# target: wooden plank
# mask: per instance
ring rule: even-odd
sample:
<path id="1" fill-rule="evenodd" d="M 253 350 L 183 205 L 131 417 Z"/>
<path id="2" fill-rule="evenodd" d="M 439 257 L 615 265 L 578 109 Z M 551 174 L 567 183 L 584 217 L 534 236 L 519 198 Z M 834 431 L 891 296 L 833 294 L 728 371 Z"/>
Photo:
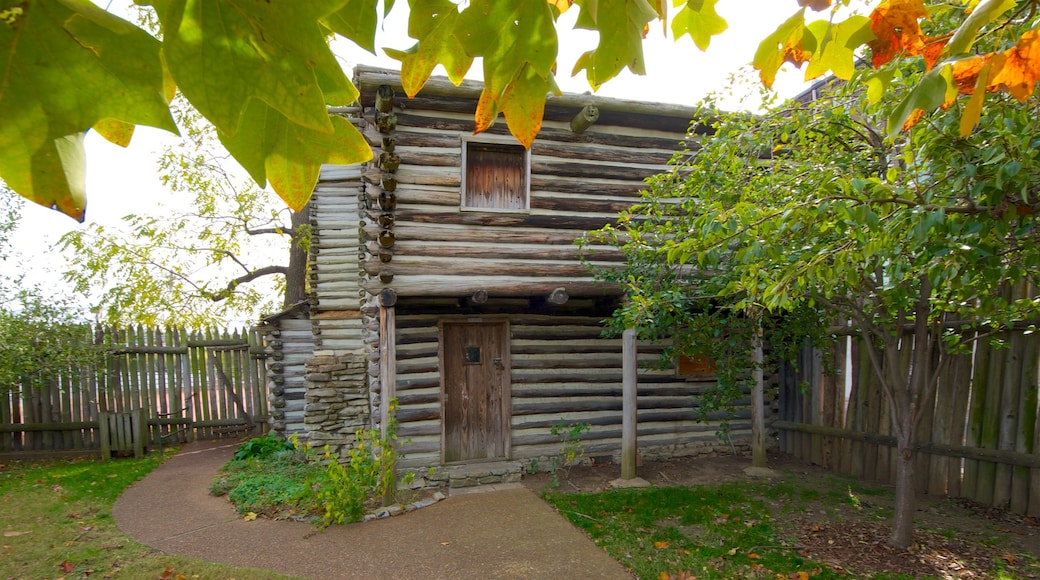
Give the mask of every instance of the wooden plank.
<path id="1" fill-rule="evenodd" d="M 1033 334 L 1028 335 L 1022 334 L 1023 349 L 1020 381 L 1020 392 L 1017 411 L 1018 423 L 1015 435 L 1014 451 L 1026 454 L 1032 452 L 1036 443 L 1035 436 L 1037 426 L 1038 404 L 1038 362 L 1040 362 L 1040 338 Z M 1011 495 L 1008 509 L 1014 513 L 1021 514 L 1028 514 L 1032 485 L 1032 470 L 1021 467 L 1014 467 L 1012 475 Z M 1040 492 L 1040 474 L 1037 474 L 1037 487 Z"/>
<path id="2" fill-rule="evenodd" d="M 986 378 L 987 384 L 986 397 L 982 416 L 980 447 L 986 449 L 998 449 L 999 433 L 1001 421 L 1001 404 L 1006 361 L 1008 357 L 1006 348 L 991 348 L 989 354 L 991 358 Z M 976 486 L 975 500 L 987 505 L 993 505 L 996 480 L 996 465 L 991 462 L 981 462 L 979 465 Z"/>
<path id="3" fill-rule="evenodd" d="M 978 446 L 981 440 L 982 425 L 985 406 L 986 394 L 989 383 L 987 379 L 991 360 L 990 354 L 993 348 L 987 339 L 976 343 L 975 348 L 975 355 L 973 359 L 974 369 L 972 374 L 971 391 L 965 434 L 965 445 L 971 447 Z M 975 500 L 980 466 L 978 461 L 969 459 L 964 462 L 963 475 L 961 486 L 961 497 Z"/>
<path id="4" fill-rule="evenodd" d="M 997 434 L 997 449 L 1004 451 L 1014 451 L 1016 446 L 1016 437 L 1018 429 L 1019 398 L 1021 391 L 1022 369 L 1025 345 L 1025 338 L 1021 332 L 1009 332 L 1009 342 L 1002 380 L 1002 391 L 999 403 L 1000 407 Z M 993 499 L 992 504 L 1002 509 L 1007 509 L 1011 502 L 1012 482 L 1013 472 L 1010 466 L 999 464 L 995 468 Z"/>

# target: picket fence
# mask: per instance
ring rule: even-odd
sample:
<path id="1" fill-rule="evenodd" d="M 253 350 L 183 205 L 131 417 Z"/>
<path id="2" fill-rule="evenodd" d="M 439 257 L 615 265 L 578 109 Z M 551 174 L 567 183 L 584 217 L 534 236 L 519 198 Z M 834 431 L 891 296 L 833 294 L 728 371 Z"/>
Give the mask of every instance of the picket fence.
<path id="1" fill-rule="evenodd" d="M 1038 365 L 1040 361 L 1040 335 L 1017 331 L 1004 334 L 1004 347 L 978 340 L 973 352 L 955 356 L 942 374 L 934 399 L 927 403 L 918 432 L 915 475 L 919 493 L 964 498 L 1017 513 L 1040 517 L 1040 425 L 1038 421 Z M 866 352 L 854 338 L 836 345 L 831 353 L 838 375 L 823 373 L 821 352 L 804 351 L 796 370 L 781 374 L 778 419 L 772 424 L 780 433 L 780 450 L 839 473 L 881 482 L 894 482 L 897 455 L 890 425 L 889 409 Z M 912 346 L 906 345 L 904 356 L 911 356 Z"/>
<path id="2" fill-rule="evenodd" d="M 104 352 L 101 362 L 92 368 L 72 368 L 46 380 L 44 386 L 0 385 L 0 453 L 57 452 L 96 453 L 100 448 L 98 413 L 126 414 L 141 410 L 147 424 L 147 446 L 187 442 L 194 439 L 239 436 L 247 432 L 264 432 L 269 411 L 265 388 L 264 352 L 259 334 L 254 330 L 221 330 L 187 331 L 179 328 L 92 328 L 93 344 Z"/>

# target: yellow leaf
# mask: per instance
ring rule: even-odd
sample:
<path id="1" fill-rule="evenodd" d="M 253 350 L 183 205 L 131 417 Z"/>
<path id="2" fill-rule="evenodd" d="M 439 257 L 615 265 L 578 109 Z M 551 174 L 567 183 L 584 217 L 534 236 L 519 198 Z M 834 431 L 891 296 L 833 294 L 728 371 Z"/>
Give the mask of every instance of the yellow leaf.
<path id="1" fill-rule="evenodd" d="M 258 515 L 254 512 L 249 512 L 242 518 L 246 521 L 253 521 L 257 519 Z"/>
<path id="2" fill-rule="evenodd" d="M 734 556 L 737 554 L 737 550 L 738 549 L 734 548 L 730 550 L 726 553 L 730 556 Z"/>
<path id="3" fill-rule="evenodd" d="M 755 553 L 749 553 L 748 556 L 749 559 L 753 560 L 757 560 L 761 558 L 762 557 Z"/>
<path id="4" fill-rule="evenodd" d="M 669 547 L 669 542 L 665 541 L 656 541 L 653 546 L 657 549 L 664 549 Z"/>

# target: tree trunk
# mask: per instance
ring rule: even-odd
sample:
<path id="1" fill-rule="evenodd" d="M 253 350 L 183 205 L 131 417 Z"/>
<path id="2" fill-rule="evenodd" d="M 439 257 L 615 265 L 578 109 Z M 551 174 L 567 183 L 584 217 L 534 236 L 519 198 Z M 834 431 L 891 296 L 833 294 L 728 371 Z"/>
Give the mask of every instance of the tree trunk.
<path id="1" fill-rule="evenodd" d="M 285 292 L 283 307 L 287 308 L 306 299 L 307 293 L 306 283 L 308 252 L 305 244 L 300 243 L 304 231 L 308 229 L 310 221 L 310 205 L 306 204 L 300 211 L 292 213 L 291 223 L 292 231 L 288 270 L 285 276 Z"/>
<path id="2" fill-rule="evenodd" d="M 897 462 L 895 499 L 893 528 L 888 544 L 896 548 L 905 549 L 912 543 L 913 535 L 915 504 L 914 470 L 915 462 L 915 457 L 913 437 L 909 437 L 909 441 L 899 441 L 899 458 Z"/>

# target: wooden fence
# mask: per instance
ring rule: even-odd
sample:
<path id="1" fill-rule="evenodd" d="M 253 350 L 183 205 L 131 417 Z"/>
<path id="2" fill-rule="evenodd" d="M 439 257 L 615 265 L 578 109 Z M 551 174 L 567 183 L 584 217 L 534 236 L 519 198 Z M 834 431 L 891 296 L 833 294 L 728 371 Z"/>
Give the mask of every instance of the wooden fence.
<path id="1" fill-rule="evenodd" d="M 929 401 L 919 428 L 915 474 L 919 492 L 939 496 L 962 497 L 1022 514 L 1040 516 L 1040 426 L 1038 422 L 1038 356 L 1040 352 L 1040 335 L 1014 331 L 1005 336 L 1006 347 L 994 347 L 987 341 L 977 342 L 973 353 L 957 355 L 946 367 L 933 400 Z M 832 353 L 839 375 L 823 373 L 820 352 L 806 351 L 796 371 L 781 373 L 778 420 L 772 425 L 780 431 L 780 450 L 841 473 L 881 482 L 893 482 L 897 458 L 890 425 L 889 409 L 865 352 L 854 339 L 837 344 Z"/>
<path id="2" fill-rule="evenodd" d="M 241 434 L 246 431 L 263 432 L 268 414 L 262 341 L 256 331 L 211 331 L 191 332 L 179 329 L 136 328 L 125 329 L 101 328 L 93 329 L 94 345 L 105 353 L 99 364 L 92 368 L 71 368 L 57 376 L 47 378 L 44 387 L 0 385 L 0 453 L 51 452 L 96 452 L 100 447 L 98 412 L 121 414 L 141 409 L 146 417 L 148 445 L 157 445 Z"/>

